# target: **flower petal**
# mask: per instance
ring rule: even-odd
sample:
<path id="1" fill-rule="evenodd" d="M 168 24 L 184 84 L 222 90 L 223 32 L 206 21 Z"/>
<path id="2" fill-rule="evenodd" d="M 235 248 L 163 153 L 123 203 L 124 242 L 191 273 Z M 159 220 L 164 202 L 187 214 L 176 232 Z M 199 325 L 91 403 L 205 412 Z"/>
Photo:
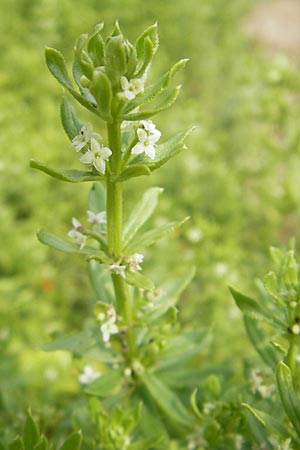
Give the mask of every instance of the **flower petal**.
<path id="1" fill-rule="evenodd" d="M 93 166 L 95 167 L 97 171 L 103 174 L 105 174 L 106 169 L 105 160 L 101 158 L 95 158 L 93 162 Z"/>
<path id="2" fill-rule="evenodd" d="M 85 164 L 89 164 L 93 163 L 94 159 L 94 154 L 90 150 L 88 151 L 80 157 L 80 162 L 84 163 Z"/>

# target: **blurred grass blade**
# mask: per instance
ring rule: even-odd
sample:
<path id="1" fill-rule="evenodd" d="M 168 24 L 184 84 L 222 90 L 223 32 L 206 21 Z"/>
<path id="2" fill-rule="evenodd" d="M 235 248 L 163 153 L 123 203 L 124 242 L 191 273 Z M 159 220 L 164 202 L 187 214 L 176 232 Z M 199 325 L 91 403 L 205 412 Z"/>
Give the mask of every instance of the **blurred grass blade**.
<path id="1" fill-rule="evenodd" d="M 82 438 L 82 434 L 80 430 L 79 432 L 75 432 L 69 436 L 60 448 L 59 450 L 79 450 L 81 446 Z"/>
<path id="2" fill-rule="evenodd" d="M 27 411 L 26 418 L 26 422 L 25 422 L 23 439 L 24 445 L 24 450 L 32 450 L 38 442 L 40 437 L 40 435 L 38 427 L 32 416 L 30 411 Z"/>

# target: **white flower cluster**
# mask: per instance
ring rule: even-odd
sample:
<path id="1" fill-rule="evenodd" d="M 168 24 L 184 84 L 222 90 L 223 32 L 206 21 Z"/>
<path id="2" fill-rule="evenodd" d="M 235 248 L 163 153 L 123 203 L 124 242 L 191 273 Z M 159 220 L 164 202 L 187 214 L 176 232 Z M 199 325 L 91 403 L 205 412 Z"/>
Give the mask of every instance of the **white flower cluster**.
<path id="1" fill-rule="evenodd" d="M 161 131 L 157 130 L 155 124 L 150 120 L 141 120 L 138 126 L 137 133 L 138 141 L 136 145 L 132 148 L 131 153 L 134 154 L 138 154 L 145 153 L 150 159 L 154 160 L 156 153 L 156 143 L 159 139 L 161 135 Z"/>
<path id="2" fill-rule="evenodd" d="M 102 313 L 98 314 L 97 318 L 100 322 L 101 324 L 100 329 L 104 343 L 108 343 L 110 339 L 110 336 L 118 333 L 119 329 L 116 323 L 117 318 L 115 308 L 111 305 L 110 305 L 105 313 Z"/>
<path id="3" fill-rule="evenodd" d="M 119 275 L 125 279 L 126 277 L 126 271 L 127 269 L 132 272 L 142 271 L 142 267 L 140 265 L 143 261 L 144 257 L 141 253 L 136 253 L 130 256 L 126 256 L 120 261 L 115 262 L 109 266 L 109 268 L 111 272 Z"/>
<path id="4" fill-rule="evenodd" d="M 88 236 L 84 235 L 85 227 L 74 217 L 73 216 L 72 221 L 73 228 L 68 232 L 68 236 L 73 239 L 74 239 L 76 243 L 80 246 L 80 250 L 83 249 L 86 244 L 87 237 Z M 103 211 L 96 213 L 92 211 L 88 210 L 87 209 L 88 223 L 89 221 L 92 225 L 105 224 L 106 224 L 107 220 L 106 217 L 106 213 L 107 212 Z"/>
<path id="5" fill-rule="evenodd" d="M 94 370 L 91 366 L 87 365 L 83 368 L 83 373 L 79 375 L 78 379 L 81 384 L 86 385 L 90 384 L 101 376 L 101 373 Z"/>
<path id="6" fill-rule="evenodd" d="M 100 134 L 93 132 L 92 124 L 88 123 L 82 127 L 79 134 L 72 140 L 72 145 L 77 153 L 85 149 L 86 149 L 85 153 L 80 157 L 80 161 L 85 164 L 92 165 L 100 174 L 105 174 L 106 170 L 106 162 L 113 152 L 107 147 L 103 146 L 98 142 L 103 138 Z"/>

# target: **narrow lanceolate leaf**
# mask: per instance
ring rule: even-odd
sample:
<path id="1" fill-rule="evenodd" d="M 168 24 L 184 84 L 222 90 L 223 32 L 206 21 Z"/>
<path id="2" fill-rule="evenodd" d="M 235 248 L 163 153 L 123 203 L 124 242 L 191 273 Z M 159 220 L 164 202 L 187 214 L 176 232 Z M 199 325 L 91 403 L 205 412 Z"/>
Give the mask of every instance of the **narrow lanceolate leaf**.
<path id="1" fill-rule="evenodd" d="M 121 389 L 123 380 L 124 379 L 124 375 L 122 370 L 110 370 L 103 374 L 97 379 L 87 387 L 85 388 L 85 392 L 89 394 L 101 397 L 108 397 L 116 394 Z"/>
<path id="2" fill-rule="evenodd" d="M 151 110 L 147 110 L 138 112 L 134 112 L 122 115 L 122 119 L 125 120 L 129 121 L 144 120 L 149 118 L 169 108 L 173 105 L 177 98 L 179 94 L 181 87 L 182 86 L 177 86 L 167 95 L 161 103 L 161 104 Z"/>
<path id="3" fill-rule="evenodd" d="M 48 442 L 46 437 L 44 436 L 42 436 L 40 441 L 39 442 L 34 448 L 34 450 L 48 450 Z"/>
<path id="4" fill-rule="evenodd" d="M 294 388 L 292 372 L 288 366 L 282 362 L 279 362 L 276 373 L 277 384 L 281 400 L 286 413 L 292 423 L 294 428 L 300 438 L 300 399 Z"/>
<path id="5" fill-rule="evenodd" d="M 78 244 L 73 243 L 66 240 L 44 230 L 42 229 L 37 231 L 37 236 L 40 242 L 56 249 L 62 251 L 69 253 L 76 253 L 88 255 L 95 253 L 95 248 L 90 247 L 86 246 L 84 248 L 80 249 Z"/>
<path id="6" fill-rule="evenodd" d="M 158 48 L 159 42 L 157 30 L 157 24 L 155 23 L 144 31 L 139 37 L 136 42 L 135 46 L 136 50 L 137 60 L 138 62 L 136 71 L 134 75 L 135 77 L 139 77 L 146 73 L 151 64 L 153 58 Z"/>
<path id="7" fill-rule="evenodd" d="M 127 271 L 126 274 L 126 279 L 127 283 L 136 287 L 142 289 L 149 291 L 153 290 L 155 286 L 151 280 L 140 273 L 138 272 L 133 272 Z"/>
<path id="8" fill-rule="evenodd" d="M 82 435 L 81 431 L 77 431 L 79 432 L 75 432 L 69 436 L 60 448 L 59 450 L 79 450 L 81 446 L 82 439 Z"/>
<path id="9" fill-rule="evenodd" d="M 124 109 L 124 113 L 126 114 L 139 107 L 153 100 L 166 90 L 175 74 L 185 66 L 188 60 L 184 59 L 173 65 L 171 69 L 167 72 L 157 81 L 151 85 L 145 88 L 143 95 L 137 97 L 132 100 L 126 105 Z"/>
<path id="10" fill-rule="evenodd" d="M 245 315 L 257 320 L 265 322 L 275 327 L 281 328 L 285 328 L 285 324 L 278 315 L 275 314 L 275 311 L 271 311 L 263 310 L 259 303 L 255 300 L 237 291 L 231 287 L 228 287 L 236 303 L 239 308 Z"/>
<path id="11" fill-rule="evenodd" d="M 141 247 L 145 248 L 152 245 L 160 239 L 172 232 L 173 232 L 182 226 L 190 218 L 188 217 L 181 221 L 167 223 L 157 228 L 148 231 L 141 235 L 137 235 L 131 242 L 129 242 L 128 246 L 124 248 L 124 252 L 128 254 L 132 254 L 137 252 Z"/>
<path id="12" fill-rule="evenodd" d="M 192 131 L 196 130 L 196 127 L 192 127 L 185 132 L 181 132 L 174 136 L 163 144 L 157 146 L 156 154 L 156 158 L 152 161 L 148 162 L 148 166 L 152 172 L 157 169 L 167 162 L 170 159 L 174 157 L 181 152 L 186 149 L 185 141 Z"/>
<path id="13" fill-rule="evenodd" d="M 279 434 L 284 438 L 285 436 L 285 438 L 289 437 L 289 432 L 286 428 L 280 421 L 266 413 L 250 406 L 250 405 L 243 403 L 245 404 L 242 404 L 246 409 L 248 411 L 258 420 L 269 433 L 273 435 L 277 435 Z"/>
<path id="14" fill-rule="evenodd" d="M 61 115 L 61 121 L 64 129 L 70 140 L 71 140 L 77 135 L 78 135 L 83 125 L 83 123 L 79 118 L 74 107 L 65 94 L 64 93 L 62 100 L 60 111 Z"/>
<path id="15" fill-rule="evenodd" d="M 120 174 L 115 180 L 115 182 L 122 182 L 132 178 L 146 175 L 146 176 L 150 175 L 151 172 L 149 168 L 146 164 L 132 164 L 134 165 L 127 166 Z"/>
<path id="16" fill-rule="evenodd" d="M 260 329 L 258 321 L 249 317 L 245 316 L 244 319 L 245 327 L 250 340 L 254 346 L 256 350 L 266 364 L 274 370 L 279 362 L 279 357 L 278 353 L 274 347 L 270 342 L 268 336 Z"/>
<path id="17" fill-rule="evenodd" d="M 77 169 L 67 170 L 59 170 L 51 168 L 43 163 L 34 160 L 30 160 L 30 167 L 41 171 L 54 178 L 59 180 L 73 183 L 77 183 L 91 181 L 100 181 L 105 179 L 105 177 L 99 174 L 96 175 L 89 171 L 75 170 Z"/>
<path id="18" fill-rule="evenodd" d="M 62 54 L 58 51 L 54 49 L 50 48 L 46 48 L 45 52 L 46 60 L 47 65 L 50 71 L 60 84 L 65 87 L 78 102 L 91 111 L 97 113 L 95 106 L 92 104 L 74 89 L 73 85 L 69 77 L 65 61 Z"/>
<path id="19" fill-rule="evenodd" d="M 133 210 L 127 222 L 124 227 L 123 238 L 123 248 L 125 248 L 135 235 L 137 232 L 148 219 L 152 214 L 157 205 L 158 201 L 158 195 L 164 190 L 161 188 L 155 187 L 151 188 L 145 192 L 141 200 Z"/>
<path id="20" fill-rule="evenodd" d="M 173 422 L 175 426 L 181 426 L 185 428 L 193 428 L 194 422 L 194 418 L 188 411 L 175 393 L 159 380 L 155 375 L 148 372 L 138 375 L 141 381 L 154 401 L 162 412 L 169 420 Z"/>
<path id="21" fill-rule="evenodd" d="M 24 450 L 32 450 L 38 442 L 40 437 L 38 427 L 33 418 L 30 412 L 31 411 L 28 411 L 24 428 L 24 434 L 23 438 L 24 446 Z"/>
<path id="22" fill-rule="evenodd" d="M 159 288 L 159 294 L 154 300 L 154 309 L 149 313 L 149 317 L 156 320 L 164 314 L 171 306 L 175 306 L 178 301 L 181 294 L 191 281 L 195 274 L 195 268 L 191 267 L 188 272 L 181 276 L 166 282 L 161 286 Z"/>
<path id="23" fill-rule="evenodd" d="M 47 351 L 65 351 L 76 352 L 79 354 L 86 352 L 97 343 L 97 337 L 83 330 L 82 332 L 69 336 L 60 337 L 42 346 L 42 350 Z"/>

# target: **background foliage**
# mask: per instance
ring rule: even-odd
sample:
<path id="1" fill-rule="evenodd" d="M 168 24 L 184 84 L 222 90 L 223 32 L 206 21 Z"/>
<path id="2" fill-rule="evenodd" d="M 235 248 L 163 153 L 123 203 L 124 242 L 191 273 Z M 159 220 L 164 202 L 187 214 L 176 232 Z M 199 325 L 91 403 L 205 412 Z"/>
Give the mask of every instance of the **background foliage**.
<path id="1" fill-rule="evenodd" d="M 244 33 L 243 24 L 253 5 L 251 0 L 190 0 L 184 8 L 180 0 L 170 2 L 133 0 L 87 0 L 83 3 L 76 0 L 2 0 L 0 7 L 2 22 L 0 45 L 1 55 L 0 142 L 2 150 L 0 160 L 1 222 L 2 248 L 0 258 L 0 440 L 7 442 L 20 430 L 28 404 L 38 417 L 42 429 L 58 441 L 71 428 L 69 419 L 79 388 L 77 378 L 82 364 L 65 353 L 45 354 L 38 349 L 49 337 L 79 330 L 83 319 L 89 315 L 95 300 L 87 279 L 84 263 L 80 259 L 51 251 L 38 243 L 35 234 L 37 226 L 45 226 L 63 236 L 70 227 L 70 219 L 74 214 L 79 220 L 85 215 L 88 186 L 61 184 L 30 169 L 27 163 L 31 157 L 44 160 L 58 167 L 72 164 L 73 154 L 59 122 L 60 89 L 46 70 L 43 54 L 44 44 L 59 48 L 70 60 L 72 52 L 71 45 L 80 33 L 91 31 L 97 22 L 104 21 L 109 30 L 117 17 L 128 36 L 133 39 L 148 25 L 158 20 L 161 45 L 154 71 L 161 73 L 180 58 L 191 58 L 187 68 L 180 76 L 185 89 L 172 112 L 163 113 L 156 122 L 166 136 L 195 124 L 199 127 L 189 141 L 189 150 L 160 171 L 150 183 L 165 188 L 157 222 L 167 217 L 176 220 L 188 215 L 192 217 L 177 238 L 167 238 L 160 243 L 148 266 L 157 282 L 169 275 L 179 274 L 188 266 L 196 265 L 196 276 L 181 300 L 181 321 L 193 327 L 212 326 L 212 340 L 210 348 L 203 352 L 203 366 L 225 363 L 230 369 L 231 377 L 243 390 L 245 373 L 254 353 L 244 334 L 240 317 L 227 289 L 228 284 L 238 285 L 243 292 L 254 288 L 253 278 L 268 271 L 268 245 L 286 246 L 292 237 L 297 235 L 300 183 L 298 175 L 300 167 L 299 100 L 300 77 L 296 67 L 284 57 L 265 60 L 259 48 Z M 150 182 L 138 179 L 128 188 L 129 203 L 134 204 L 139 194 Z M 241 392 L 231 392 L 231 399 L 241 400 Z M 229 375 L 224 375 L 222 380 L 225 390 Z"/>

